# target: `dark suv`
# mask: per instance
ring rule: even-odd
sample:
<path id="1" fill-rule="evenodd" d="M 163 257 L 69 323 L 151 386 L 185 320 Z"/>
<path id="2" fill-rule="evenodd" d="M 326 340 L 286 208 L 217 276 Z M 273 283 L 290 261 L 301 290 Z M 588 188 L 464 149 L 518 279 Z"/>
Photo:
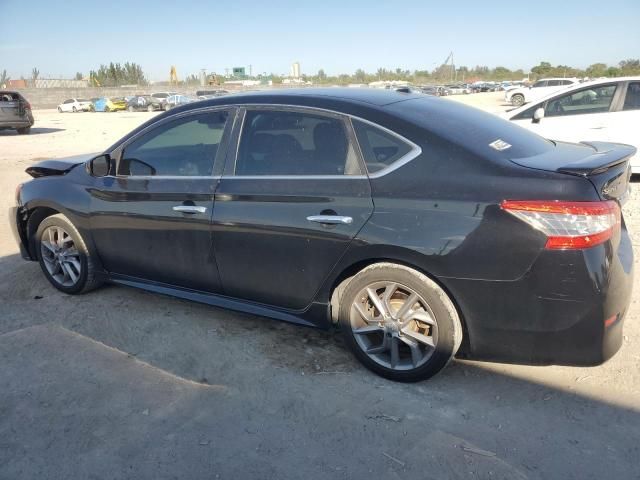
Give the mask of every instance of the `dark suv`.
<path id="1" fill-rule="evenodd" d="M 19 134 L 28 134 L 32 125 L 34 124 L 34 120 L 29 102 L 20 94 L 16 92 L 6 91 L 0 90 L 0 130 L 9 129 L 16 129 Z"/>

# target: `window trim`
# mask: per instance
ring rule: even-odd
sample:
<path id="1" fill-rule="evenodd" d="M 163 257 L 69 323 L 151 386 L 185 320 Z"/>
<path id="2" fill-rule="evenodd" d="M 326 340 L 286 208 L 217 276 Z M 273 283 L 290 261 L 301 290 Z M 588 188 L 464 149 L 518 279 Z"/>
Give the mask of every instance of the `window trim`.
<path id="1" fill-rule="evenodd" d="M 373 179 L 382 177 L 403 166 L 422 154 L 421 147 L 399 134 L 383 126 L 372 121 L 355 115 L 339 112 L 324 108 L 285 104 L 259 104 L 248 104 L 236 105 L 241 108 L 236 118 L 238 124 L 230 142 L 235 142 L 235 147 L 232 158 L 227 158 L 222 178 L 245 179 L 255 180 L 260 179 L 363 179 Z M 322 114 L 341 119 L 345 126 L 349 138 L 353 143 L 360 164 L 361 174 L 355 175 L 235 175 L 235 169 L 247 110 L 261 110 L 308 111 L 309 113 Z M 368 124 L 383 131 L 412 147 L 409 152 L 381 170 L 373 173 L 369 173 L 352 123 L 352 119 Z"/>
<path id="2" fill-rule="evenodd" d="M 238 108 L 234 105 L 222 105 L 218 106 L 205 107 L 174 114 L 150 124 L 134 135 L 128 138 L 111 151 L 111 155 L 115 162 L 115 170 L 116 174 L 109 177 L 121 179 L 139 179 L 143 180 L 158 179 L 219 179 L 221 174 L 216 174 L 216 165 L 219 162 L 224 162 L 233 141 L 232 134 L 233 129 L 237 115 Z M 220 110 L 229 112 L 229 116 L 220 143 L 225 145 L 223 151 L 218 151 L 213 161 L 212 174 L 205 176 L 158 175 L 121 175 L 117 174 L 122 155 L 127 146 L 148 133 L 166 124 L 185 117 L 194 116 L 215 112 Z"/>

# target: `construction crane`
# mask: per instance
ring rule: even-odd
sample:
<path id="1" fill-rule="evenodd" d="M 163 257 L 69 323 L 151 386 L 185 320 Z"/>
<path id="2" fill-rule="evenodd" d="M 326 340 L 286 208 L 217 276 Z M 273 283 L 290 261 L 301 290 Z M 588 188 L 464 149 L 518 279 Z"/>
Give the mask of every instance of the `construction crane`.
<path id="1" fill-rule="evenodd" d="M 176 67 L 172 65 L 170 69 L 170 85 L 177 85 L 178 83 L 178 78 L 177 74 Z"/>
<path id="2" fill-rule="evenodd" d="M 450 63 L 450 72 L 451 80 L 452 82 L 456 80 L 457 80 L 457 73 L 455 68 L 453 52 L 451 51 L 446 59 L 443 63 L 442 65 L 444 66 L 449 65 L 449 61 Z M 454 78 L 454 74 L 455 76 L 456 78 Z"/>

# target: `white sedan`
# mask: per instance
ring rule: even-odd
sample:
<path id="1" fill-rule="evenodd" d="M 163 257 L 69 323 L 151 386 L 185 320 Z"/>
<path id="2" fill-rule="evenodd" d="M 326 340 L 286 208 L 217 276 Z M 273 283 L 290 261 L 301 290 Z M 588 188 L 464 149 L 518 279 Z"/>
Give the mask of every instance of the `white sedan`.
<path id="1" fill-rule="evenodd" d="M 92 104 L 91 100 L 72 98 L 64 101 L 58 105 L 57 109 L 59 113 L 68 112 L 90 111 Z"/>
<path id="2" fill-rule="evenodd" d="M 547 96 L 531 104 L 525 105 L 505 113 L 504 117 L 549 139 L 571 142 L 590 141 L 608 141 L 633 145 L 640 151 L 640 134 L 637 127 L 640 122 L 640 77 L 632 77 L 603 79 L 577 84 L 562 91 Z M 630 161 L 633 174 L 640 174 L 640 154 L 636 154 Z"/>

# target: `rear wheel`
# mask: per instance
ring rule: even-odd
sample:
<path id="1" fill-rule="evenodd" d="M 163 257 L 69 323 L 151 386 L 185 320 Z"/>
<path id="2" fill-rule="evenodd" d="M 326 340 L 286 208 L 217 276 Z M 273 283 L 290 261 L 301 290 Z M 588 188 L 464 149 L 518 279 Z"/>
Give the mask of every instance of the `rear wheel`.
<path id="1" fill-rule="evenodd" d="M 97 287 L 102 283 L 96 276 L 96 263 L 88 251 L 80 234 L 71 222 L 63 214 L 58 214 L 45 218 L 40 224 L 36 232 L 36 243 L 39 263 L 45 276 L 54 287 L 67 294 L 75 294 L 89 291 Z"/>
<path id="2" fill-rule="evenodd" d="M 62 107 L 58 107 L 57 109 L 59 113 L 62 113 L 63 112 L 61 108 Z"/>
<path id="3" fill-rule="evenodd" d="M 30 133 L 31 127 L 23 127 L 17 129 L 17 133 L 21 135 L 28 134 Z"/>
<path id="4" fill-rule="evenodd" d="M 520 106 L 524 104 L 525 99 L 523 95 L 521 94 L 516 94 L 511 97 L 511 101 L 512 105 L 516 106 Z"/>
<path id="5" fill-rule="evenodd" d="M 149 112 L 154 112 L 154 110 L 155 110 L 153 105 L 148 105 L 147 110 Z"/>
<path id="6" fill-rule="evenodd" d="M 129 106 L 128 109 L 129 112 L 135 112 L 135 108 L 133 106 Z"/>
<path id="7" fill-rule="evenodd" d="M 107 106 L 106 105 L 104 110 L 105 112 L 109 112 L 111 111 L 109 107 Z"/>
<path id="8" fill-rule="evenodd" d="M 425 275 L 405 266 L 389 263 L 379 263 L 364 269 L 349 282 L 340 300 L 339 323 L 346 343 L 364 366 L 382 376 L 395 381 L 414 382 L 429 378 L 445 367 L 457 351 L 462 340 L 462 329 L 460 320 L 454 305 L 442 288 Z"/>
<path id="9" fill-rule="evenodd" d="M 77 113 L 77 109 L 74 105 L 72 108 L 72 111 L 73 113 Z"/>
<path id="10" fill-rule="evenodd" d="M 171 105 L 167 103 L 164 106 L 164 110 L 167 111 L 171 109 Z"/>

